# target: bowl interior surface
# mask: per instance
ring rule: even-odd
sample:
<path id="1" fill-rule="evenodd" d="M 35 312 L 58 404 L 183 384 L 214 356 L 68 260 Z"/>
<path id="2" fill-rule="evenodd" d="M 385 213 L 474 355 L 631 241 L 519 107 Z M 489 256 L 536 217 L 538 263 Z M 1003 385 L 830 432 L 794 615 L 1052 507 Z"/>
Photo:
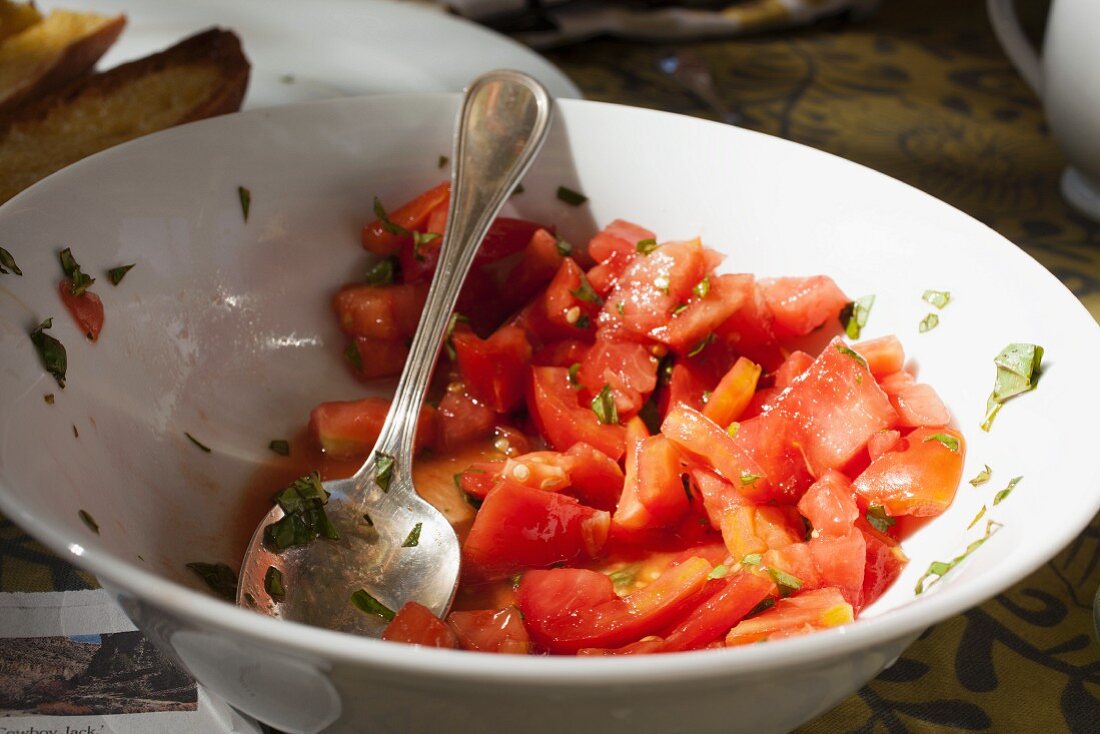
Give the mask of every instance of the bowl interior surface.
<path id="1" fill-rule="evenodd" d="M 267 442 L 299 434 L 316 403 L 366 394 L 341 363 L 344 344 L 328 304 L 337 286 L 361 278 L 370 261 L 357 241 L 375 195 L 392 206 L 447 177 L 437 159 L 449 153 L 456 98 L 444 94 L 340 100 L 245 113 L 178 128 L 107 151 L 50 178 L 0 208 L 0 242 L 17 259 L 24 276 L 0 275 L 0 509 L 56 550 L 140 596 L 165 592 L 164 578 L 197 591 L 173 595 L 185 610 L 275 638 L 271 623 L 204 599 L 185 562 L 222 561 L 234 566 L 257 517 L 241 517 L 241 494 L 272 456 Z M 992 466 L 992 481 L 977 490 L 964 482 L 951 508 L 903 544 L 911 562 L 896 585 L 853 626 L 821 636 L 855 641 L 919 628 L 979 602 L 1035 568 L 1073 538 L 1100 507 L 1100 483 L 1092 466 L 1089 417 L 1100 411 L 1100 393 L 1091 388 L 1100 342 L 1095 321 L 1053 276 L 995 232 L 933 198 L 855 164 L 775 138 L 679 116 L 588 102 L 563 101 L 549 144 L 504 213 L 555 224 L 566 239 L 580 244 L 611 219 L 624 218 L 655 230 L 661 240 L 697 237 L 728 256 L 721 269 L 765 276 L 830 274 L 849 296 L 877 295 L 863 338 L 898 334 L 917 378 L 936 387 L 969 441 L 964 480 Z M 995 376 L 993 357 L 1010 342 L 1034 342 L 1047 348 L 1040 387 L 1005 406 L 989 434 L 978 429 Z M 97 344 L 86 341 L 59 302 L 57 250 L 70 246 L 105 304 L 107 322 Z M 982 534 L 985 520 L 966 530 L 981 506 L 1003 527 L 967 562 L 919 598 L 913 586 L 932 560 L 951 560 Z M 64 391 L 44 371 L 26 333 L 48 316 L 69 354 L 68 380 Z M 302 630 L 293 643 L 386 656 L 388 645 Z M 918 334 L 918 323 L 934 308 L 920 299 L 926 288 L 952 292 L 937 329 Z M 584 193 L 590 203 L 574 208 L 555 198 L 560 184 Z M 573 664 L 554 660 L 484 662 L 498 668 Z M 825 644 L 806 638 L 773 646 L 792 654 Z M 116 288 L 104 271 L 129 262 L 137 264 Z M 1017 475 L 1024 478 L 1010 497 L 994 507 L 993 495 Z M 95 518 L 101 532 L 92 534 L 77 515 L 82 508 Z M 242 185 L 252 192 L 247 222 L 237 194 Z M 765 659 L 774 652 L 730 650 L 726 655 Z M 417 650 L 411 660 L 439 659 L 439 652 Z M 202 452 L 185 433 L 213 449 Z"/>

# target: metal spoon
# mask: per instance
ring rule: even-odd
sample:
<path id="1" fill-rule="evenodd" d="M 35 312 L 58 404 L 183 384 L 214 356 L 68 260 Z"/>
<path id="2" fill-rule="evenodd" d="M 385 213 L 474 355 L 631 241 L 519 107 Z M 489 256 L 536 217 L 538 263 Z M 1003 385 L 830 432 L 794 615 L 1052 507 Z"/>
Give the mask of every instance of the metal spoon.
<path id="1" fill-rule="evenodd" d="M 264 529 L 285 516 L 278 504 L 264 517 L 252 537 L 243 562 L 237 604 L 273 616 L 327 628 L 379 637 L 386 624 L 384 614 L 365 613 L 350 602 L 351 595 L 361 588 L 392 612 L 413 599 L 440 616 L 446 614 L 454 595 L 460 567 L 460 550 L 456 535 L 445 517 L 416 493 L 411 472 L 416 428 L 430 376 L 461 286 L 480 243 L 500 210 L 546 140 L 552 109 L 549 94 L 535 79 L 516 71 L 493 71 L 476 78 L 466 90 L 454 137 L 451 204 L 438 263 L 421 319 L 377 444 L 363 466 L 349 479 L 323 482 L 330 496 L 324 510 L 341 537 L 337 541 L 322 538 L 275 553 L 264 546 Z M 270 567 L 280 572 L 285 595 L 273 597 L 264 586 Z"/>
<path id="2" fill-rule="evenodd" d="M 706 61 L 693 51 L 686 49 L 675 51 L 665 51 L 658 58 L 658 68 L 664 73 L 687 89 L 708 106 L 722 122 L 735 125 L 741 123 L 741 116 L 728 108 L 722 100 L 715 87 L 713 77 Z"/>

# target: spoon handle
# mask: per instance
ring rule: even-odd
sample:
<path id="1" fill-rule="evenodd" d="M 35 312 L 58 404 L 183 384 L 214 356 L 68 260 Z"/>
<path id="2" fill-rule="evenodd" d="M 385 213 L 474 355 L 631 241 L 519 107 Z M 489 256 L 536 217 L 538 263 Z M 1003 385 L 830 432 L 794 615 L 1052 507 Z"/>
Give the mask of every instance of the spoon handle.
<path id="1" fill-rule="evenodd" d="M 462 285 L 481 242 L 501 208 L 531 164 L 546 138 L 552 113 L 550 96 L 538 81 L 523 73 L 506 70 L 491 71 L 474 80 L 467 91 L 454 139 L 450 206 L 436 272 L 429 290 L 419 326 L 374 453 L 384 452 L 394 457 L 396 467 L 409 467 L 412 461 L 415 432 L 429 380 Z"/>

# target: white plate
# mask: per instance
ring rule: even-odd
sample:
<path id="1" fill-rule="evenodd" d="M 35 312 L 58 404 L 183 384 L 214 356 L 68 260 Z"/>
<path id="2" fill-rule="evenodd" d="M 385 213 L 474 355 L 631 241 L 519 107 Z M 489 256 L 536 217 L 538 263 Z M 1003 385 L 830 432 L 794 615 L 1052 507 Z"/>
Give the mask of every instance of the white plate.
<path id="1" fill-rule="evenodd" d="M 98 68 L 106 68 L 159 51 L 201 30 L 217 25 L 237 32 L 253 68 L 244 109 L 268 107 L 292 102 L 379 93 L 460 91 L 477 74 L 495 68 L 513 68 L 536 76 L 556 98 L 581 98 L 581 92 L 560 70 L 523 45 L 462 19 L 419 6 L 387 0 L 99 0 L 52 0 L 40 4 L 44 11 L 57 8 L 126 14 L 129 23 L 118 41 L 101 60 Z"/>

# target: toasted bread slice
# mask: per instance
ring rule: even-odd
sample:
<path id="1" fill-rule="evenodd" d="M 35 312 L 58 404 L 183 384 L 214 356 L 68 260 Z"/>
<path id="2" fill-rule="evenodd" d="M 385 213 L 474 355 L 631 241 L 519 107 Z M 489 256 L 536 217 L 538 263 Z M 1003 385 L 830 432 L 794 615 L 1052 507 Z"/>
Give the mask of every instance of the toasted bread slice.
<path id="1" fill-rule="evenodd" d="M 189 38 L 164 51 L 76 81 L 68 87 L 28 104 L 0 121 L 0 203 L 53 172 L 84 157 L 117 144 L 168 127 L 238 110 L 246 91 L 250 69 L 237 36 L 226 30 L 212 29 Z"/>
<path id="2" fill-rule="evenodd" d="M 60 87 L 90 70 L 115 41 L 125 25 L 125 16 L 108 16 L 59 10 L 51 13 L 40 22 L 30 26 L 0 43 L 0 115 L 9 112 L 33 98 Z"/>
<path id="3" fill-rule="evenodd" d="M 9 37 L 19 33 L 42 20 L 42 16 L 38 11 L 33 2 L 20 3 L 9 0 L 0 0 L 0 42 Z"/>

